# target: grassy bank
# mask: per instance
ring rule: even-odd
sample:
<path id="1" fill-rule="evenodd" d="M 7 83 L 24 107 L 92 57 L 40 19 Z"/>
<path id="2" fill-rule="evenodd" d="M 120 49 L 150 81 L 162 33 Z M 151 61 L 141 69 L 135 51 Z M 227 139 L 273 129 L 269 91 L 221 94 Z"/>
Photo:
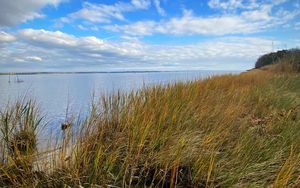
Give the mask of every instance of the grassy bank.
<path id="1" fill-rule="evenodd" d="M 1 113 L 1 128 L 3 139 L 0 146 L 2 154 L 0 164 L 0 186 L 23 187 L 110 187 L 138 187 L 142 186 L 167 187 L 268 187 L 300 186 L 300 76 L 290 64 L 280 64 L 259 70 L 255 70 L 237 75 L 217 76 L 198 81 L 146 88 L 136 92 L 105 97 L 91 105 L 90 115 L 83 120 L 79 118 L 70 118 L 61 128 L 62 139 L 54 146 L 50 146 L 42 151 L 37 149 L 36 130 L 42 125 L 35 104 L 24 102 L 11 107 Z"/>

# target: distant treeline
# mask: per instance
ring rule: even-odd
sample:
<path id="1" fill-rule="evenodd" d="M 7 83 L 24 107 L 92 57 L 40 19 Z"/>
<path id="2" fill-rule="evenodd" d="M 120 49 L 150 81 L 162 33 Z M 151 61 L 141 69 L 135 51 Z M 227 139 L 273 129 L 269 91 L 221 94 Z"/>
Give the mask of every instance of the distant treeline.
<path id="1" fill-rule="evenodd" d="M 285 59 L 289 59 L 291 63 L 300 63 L 300 49 L 292 49 L 288 50 L 282 50 L 275 52 L 270 53 L 263 55 L 256 61 L 255 68 L 260 68 L 264 66 L 274 64 L 279 62 Z"/>
<path id="2" fill-rule="evenodd" d="M 142 73 L 165 72 L 171 72 L 169 71 L 151 71 L 153 70 L 147 71 L 148 70 L 144 71 L 94 71 L 76 72 L 0 72 L 0 75 L 28 75 L 45 74 L 103 74 L 120 73 Z"/>

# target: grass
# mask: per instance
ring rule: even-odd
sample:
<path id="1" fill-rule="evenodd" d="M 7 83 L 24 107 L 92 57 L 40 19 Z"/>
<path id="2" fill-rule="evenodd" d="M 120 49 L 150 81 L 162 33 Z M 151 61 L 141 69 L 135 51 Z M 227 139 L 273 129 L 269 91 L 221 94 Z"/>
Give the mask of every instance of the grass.
<path id="1" fill-rule="evenodd" d="M 61 139 L 56 146 L 47 148 L 48 152 L 42 152 L 36 149 L 36 128 L 42 126 L 38 112 L 32 102 L 18 103 L 2 112 L 0 128 L 2 133 L 1 149 L 3 153 L 0 164 L 0 186 L 15 187 L 146 187 L 284 187 L 300 187 L 300 75 L 289 68 L 281 68 L 291 66 L 285 62 L 281 67 L 274 66 L 237 75 L 216 76 L 202 80 L 183 83 L 177 83 L 164 86 L 147 87 L 135 92 L 127 93 L 116 93 L 115 95 L 103 97 L 97 102 L 92 103 L 89 115 L 83 119 L 68 121 L 62 128 Z M 25 130 L 27 136 L 21 136 Z"/>

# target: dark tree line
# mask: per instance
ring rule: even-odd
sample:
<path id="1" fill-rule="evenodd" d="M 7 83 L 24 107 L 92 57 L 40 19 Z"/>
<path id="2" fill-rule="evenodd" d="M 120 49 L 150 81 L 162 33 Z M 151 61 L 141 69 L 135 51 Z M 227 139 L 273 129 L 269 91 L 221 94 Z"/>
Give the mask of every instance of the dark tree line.
<path id="1" fill-rule="evenodd" d="M 260 56 L 256 62 L 255 67 L 256 68 L 260 68 L 264 66 L 273 64 L 278 62 L 283 59 L 288 58 L 292 59 L 293 61 L 297 61 L 297 63 L 300 63 L 300 49 L 292 49 L 288 50 L 282 50 L 275 52 L 270 53 Z"/>

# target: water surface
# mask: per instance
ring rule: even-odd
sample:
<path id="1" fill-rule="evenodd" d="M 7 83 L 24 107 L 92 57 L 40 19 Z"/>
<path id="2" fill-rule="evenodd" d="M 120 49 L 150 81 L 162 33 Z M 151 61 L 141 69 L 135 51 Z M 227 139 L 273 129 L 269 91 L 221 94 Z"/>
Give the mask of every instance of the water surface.
<path id="1" fill-rule="evenodd" d="M 173 83 L 177 81 L 186 81 L 204 78 L 212 75 L 230 73 L 236 73 L 238 72 L 228 71 L 183 71 L 179 72 L 153 72 L 131 73 L 103 73 L 83 74 L 47 74 L 25 75 L 19 75 L 19 80 L 24 81 L 20 83 L 16 82 L 17 76 L 10 76 L 11 81 L 9 84 L 9 75 L 0 75 L 0 109 L 3 109 L 9 103 L 13 103 L 17 100 L 24 97 L 36 100 L 42 113 L 46 115 L 47 120 L 51 122 L 64 121 L 66 116 L 66 109 L 69 108 L 69 112 L 76 114 L 81 113 L 85 114 L 88 110 L 93 94 L 97 97 L 104 94 L 107 95 L 117 91 L 126 92 L 138 89 L 144 86 L 148 86 L 162 84 Z"/>

